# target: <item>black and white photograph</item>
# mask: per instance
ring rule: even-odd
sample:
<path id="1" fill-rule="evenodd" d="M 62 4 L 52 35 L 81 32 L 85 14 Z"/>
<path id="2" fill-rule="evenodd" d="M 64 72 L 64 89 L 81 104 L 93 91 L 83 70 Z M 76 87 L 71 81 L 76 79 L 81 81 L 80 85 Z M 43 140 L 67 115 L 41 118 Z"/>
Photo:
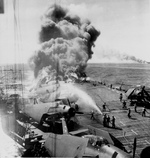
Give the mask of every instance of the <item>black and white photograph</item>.
<path id="1" fill-rule="evenodd" d="M 86 157 L 93 158 L 150 158 L 150 0 L 0 0 L 0 158 L 43 157 L 49 157 L 82 158 Z"/>

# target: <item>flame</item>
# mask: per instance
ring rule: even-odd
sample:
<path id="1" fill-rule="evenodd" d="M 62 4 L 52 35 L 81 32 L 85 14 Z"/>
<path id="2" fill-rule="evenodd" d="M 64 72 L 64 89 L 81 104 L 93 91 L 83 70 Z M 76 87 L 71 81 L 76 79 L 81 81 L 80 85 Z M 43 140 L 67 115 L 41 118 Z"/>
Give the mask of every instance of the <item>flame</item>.
<path id="1" fill-rule="evenodd" d="M 64 81 L 66 77 L 71 76 L 75 78 L 79 77 L 75 73 L 79 74 L 84 72 L 85 68 L 86 68 L 87 62 L 92 56 L 93 52 L 92 53 L 92 48 L 97 38 L 101 33 L 95 29 L 91 24 L 89 20 L 84 20 L 80 18 L 80 17 L 76 15 L 72 15 L 68 9 L 58 5 L 51 5 L 42 17 L 42 22 L 41 29 L 39 33 L 40 48 L 37 50 L 35 52 L 29 61 L 30 65 L 34 72 L 34 76 L 36 80 L 34 87 L 31 91 L 31 93 L 33 92 L 39 97 L 41 102 L 44 103 L 52 102 L 56 99 L 60 98 L 65 95 L 65 97 L 71 99 L 75 98 L 74 102 L 80 106 L 80 109 L 84 108 L 83 109 L 89 112 L 94 109 L 100 113 L 101 112 L 96 105 L 92 98 L 84 92 L 80 90 L 74 86 L 68 84 L 60 81 Z M 66 88 L 69 91 L 66 94 Z"/>

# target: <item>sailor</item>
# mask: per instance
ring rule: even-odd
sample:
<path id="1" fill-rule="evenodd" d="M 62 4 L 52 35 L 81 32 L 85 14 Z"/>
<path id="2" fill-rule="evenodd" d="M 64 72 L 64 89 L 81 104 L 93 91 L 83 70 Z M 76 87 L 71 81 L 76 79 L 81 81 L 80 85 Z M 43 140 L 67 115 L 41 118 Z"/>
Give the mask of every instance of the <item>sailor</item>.
<path id="1" fill-rule="evenodd" d="M 120 94 L 120 98 L 119 96 L 120 102 L 122 102 L 123 96 L 121 92 Z"/>
<path id="2" fill-rule="evenodd" d="M 132 109 L 128 108 L 128 118 L 131 118 L 131 110 Z"/>
<path id="3" fill-rule="evenodd" d="M 112 84 L 110 84 L 110 88 L 112 89 Z"/>
<path id="4" fill-rule="evenodd" d="M 142 117 L 145 117 L 146 115 L 146 111 L 147 113 L 145 106 L 142 111 Z"/>
<path id="5" fill-rule="evenodd" d="M 106 111 L 106 103 L 104 101 L 103 107 L 103 111 Z"/>
<path id="6" fill-rule="evenodd" d="M 115 128 L 115 118 L 116 117 L 112 116 L 112 121 L 111 119 L 112 123 L 112 127 Z"/>
<path id="7" fill-rule="evenodd" d="M 125 108 L 127 108 L 126 105 L 126 101 L 124 99 L 123 104 L 123 108 L 127 109 Z"/>
<path id="8" fill-rule="evenodd" d="M 104 114 L 103 121 L 103 125 L 105 128 L 106 124 L 107 116 L 108 115 Z"/>
<path id="9" fill-rule="evenodd" d="M 135 104 L 134 109 L 136 113 L 137 111 L 137 104 Z"/>
<path id="10" fill-rule="evenodd" d="M 108 115 L 106 120 L 107 124 L 107 126 L 109 126 L 110 120 L 110 116 Z"/>
<path id="11" fill-rule="evenodd" d="M 91 115 L 91 119 L 94 120 L 95 119 L 94 116 L 94 111 L 92 109 Z"/>
<path id="12" fill-rule="evenodd" d="M 34 98 L 34 104 L 38 104 L 37 99 L 38 98 Z"/>

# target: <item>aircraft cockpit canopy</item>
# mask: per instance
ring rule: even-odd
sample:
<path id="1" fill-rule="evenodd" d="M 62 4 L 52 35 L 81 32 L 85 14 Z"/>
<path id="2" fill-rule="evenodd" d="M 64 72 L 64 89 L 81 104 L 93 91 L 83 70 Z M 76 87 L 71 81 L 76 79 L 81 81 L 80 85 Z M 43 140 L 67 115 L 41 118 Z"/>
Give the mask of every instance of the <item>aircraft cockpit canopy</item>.
<path id="1" fill-rule="evenodd" d="M 88 138 L 89 138 L 88 145 L 90 146 L 97 147 L 101 147 L 103 145 L 108 145 L 109 144 L 107 139 L 104 138 L 99 136 L 91 136 L 93 135 L 90 136 L 88 135 L 83 137 Z"/>

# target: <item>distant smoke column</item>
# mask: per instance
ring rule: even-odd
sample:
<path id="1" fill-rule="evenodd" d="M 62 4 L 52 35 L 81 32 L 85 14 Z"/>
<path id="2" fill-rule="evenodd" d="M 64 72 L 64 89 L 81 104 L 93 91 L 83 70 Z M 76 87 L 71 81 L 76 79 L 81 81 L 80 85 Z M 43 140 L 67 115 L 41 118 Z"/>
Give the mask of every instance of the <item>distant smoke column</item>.
<path id="1" fill-rule="evenodd" d="M 42 24 L 40 33 L 39 38 L 41 44 L 41 48 L 35 52 L 35 54 L 31 57 L 30 62 L 34 69 L 34 73 L 35 77 L 37 77 L 40 70 L 48 66 L 50 71 L 54 70 L 59 75 L 63 77 L 67 71 L 71 68 L 75 68 L 79 71 L 83 71 L 85 69 L 87 62 L 92 56 L 93 53 L 91 49 L 100 33 L 100 32 L 95 29 L 90 23 L 88 20 L 84 21 L 79 17 L 71 14 L 68 10 L 62 7 L 57 5 L 52 5 L 54 6 L 50 6 L 43 16 L 42 19 Z"/>

